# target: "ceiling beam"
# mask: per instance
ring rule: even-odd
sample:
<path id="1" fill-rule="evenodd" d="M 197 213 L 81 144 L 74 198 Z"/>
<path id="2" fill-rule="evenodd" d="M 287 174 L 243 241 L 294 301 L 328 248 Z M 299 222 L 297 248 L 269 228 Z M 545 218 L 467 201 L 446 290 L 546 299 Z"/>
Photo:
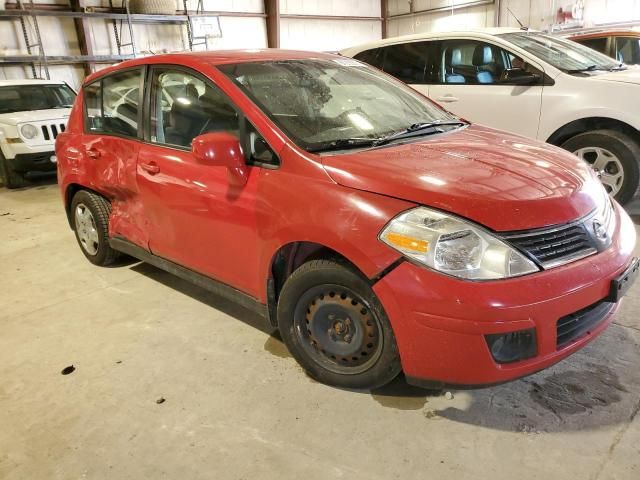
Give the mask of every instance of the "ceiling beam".
<path id="1" fill-rule="evenodd" d="M 381 15 L 382 19 L 381 28 L 381 38 L 384 39 L 388 37 L 388 0 L 381 0 Z"/>
<path id="2" fill-rule="evenodd" d="M 264 0 L 264 11 L 266 15 L 266 22 L 267 44 L 268 48 L 279 48 L 280 44 L 280 19 L 279 0 Z"/>
<path id="3" fill-rule="evenodd" d="M 80 53 L 83 56 L 93 56 L 94 52 L 91 40 L 91 33 L 87 18 L 73 18 L 74 25 L 79 47 Z M 81 12 L 83 8 L 82 1 L 80 0 L 71 0 L 70 3 L 71 9 L 75 12 Z M 92 73 L 91 63 L 84 63 L 83 68 L 86 76 Z"/>

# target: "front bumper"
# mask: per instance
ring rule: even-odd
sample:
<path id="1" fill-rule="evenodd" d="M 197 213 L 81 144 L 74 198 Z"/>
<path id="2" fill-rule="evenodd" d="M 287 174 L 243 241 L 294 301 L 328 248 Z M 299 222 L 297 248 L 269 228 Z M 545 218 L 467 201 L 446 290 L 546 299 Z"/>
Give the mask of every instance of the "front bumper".
<path id="1" fill-rule="evenodd" d="M 557 323 L 559 319 L 593 305 L 609 296 L 612 280 L 631 264 L 635 241 L 635 229 L 627 214 L 616 204 L 616 226 L 611 247 L 603 252 L 569 264 L 530 275 L 505 280 L 481 282 L 466 281 L 447 276 L 407 262 L 401 264 L 374 285 L 374 290 L 382 302 L 392 324 L 398 345 L 404 372 L 409 382 L 422 385 L 447 384 L 471 386 L 494 384 L 525 376 L 548 367 L 581 348 L 598 335 L 611 323 L 619 302 L 612 307 L 593 328 L 571 342 L 557 346 Z M 484 335 L 519 331 L 535 328 L 537 352 L 534 357 L 513 363 L 501 364 L 494 361 Z"/>
<path id="2" fill-rule="evenodd" d="M 57 168 L 57 164 L 51 161 L 51 157 L 56 153 L 53 151 L 44 151 L 46 152 L 34 153 L 28 153 L 18 154 L 12 159 L 8 161 L 9 165 L 14 171 L 22 173 L 33 172 L 55 172 Z"/>

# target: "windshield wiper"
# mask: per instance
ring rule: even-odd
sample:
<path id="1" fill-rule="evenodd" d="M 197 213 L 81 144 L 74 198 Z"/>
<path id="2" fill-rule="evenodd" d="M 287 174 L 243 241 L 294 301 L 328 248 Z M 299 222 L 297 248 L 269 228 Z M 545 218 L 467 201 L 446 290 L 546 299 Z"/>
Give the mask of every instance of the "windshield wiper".
<path id="1" fill-rule="evenodd" d="M 567 73 L 571 74 L 576 73 L 590 72 L 591 71 L 597 70 L 597 66 L 595 65 L 590 65 L 584 68 L 567 70 Z"/>
<path id="2" fill-rule="evenodd" d="M 373 145 L 377 146 L 386 144 L 397 139 L 405 138 L 424 134 L 441 133 L 445 130 L 439 128 L 443 126 L 463 126 L 468 124 L 460 120 L 453 120 L 451 121 L 438 121 L 412 124 L 407 128 L 378 139 L 374 141 Z M 432 130 L 429 132 L 426 130 Z"/>
<path id="3" fill-rule="evenodd" d="M 379 141 L 379 138 L 354 137 L 352 138 L 344 138 L 321 144 L 318 146 L 307 148 L 307 151 L 312 152 L 320 152 L 353 148 L 357 148 L 375 145 L 375 142 Z"/>

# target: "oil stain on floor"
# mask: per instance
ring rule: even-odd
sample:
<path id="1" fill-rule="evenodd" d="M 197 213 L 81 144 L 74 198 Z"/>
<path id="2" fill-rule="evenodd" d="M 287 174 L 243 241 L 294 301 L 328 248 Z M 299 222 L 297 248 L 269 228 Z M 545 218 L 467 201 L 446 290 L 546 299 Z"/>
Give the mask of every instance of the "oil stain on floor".
<path id="1" fill-rule="evenodd" d="M 282 358 L 291 358 L 291 355 L 282 340 L 277 331 L 274 331 L 268 338 L 264 345 L 264 349 L 268 352 L 277 357 Z"/>
<path id="2" fill-rule="evenodd" d="M 558 415 L 565 414 L 576 414 L 583 413 L 595 407 L 608 405 L 619 402 L 622 394 L 627 392 L 626 388 L 621 384 L 615 372 L 605 366 L 589 364 L 589 368 L 581 371 L 567 371 L 549 376 L 541 384 L 534 382 L 530 383 L 531 387 L 529 391 L 530 397 L 534 402 Z"/>

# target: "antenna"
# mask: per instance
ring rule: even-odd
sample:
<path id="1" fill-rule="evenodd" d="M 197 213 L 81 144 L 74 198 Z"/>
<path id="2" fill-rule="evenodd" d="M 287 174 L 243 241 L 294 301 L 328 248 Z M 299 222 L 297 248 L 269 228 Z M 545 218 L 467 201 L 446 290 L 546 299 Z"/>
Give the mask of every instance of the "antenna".
<path id="1" fill-rule="evenodd" d="M 524 25 L 518 18 L 511 10 L 508 6 L 507 8 L 508 12 L 510 13 L 517 22 L 522 30 L 528 30 L 528 27 L 525 27 Z"/>

